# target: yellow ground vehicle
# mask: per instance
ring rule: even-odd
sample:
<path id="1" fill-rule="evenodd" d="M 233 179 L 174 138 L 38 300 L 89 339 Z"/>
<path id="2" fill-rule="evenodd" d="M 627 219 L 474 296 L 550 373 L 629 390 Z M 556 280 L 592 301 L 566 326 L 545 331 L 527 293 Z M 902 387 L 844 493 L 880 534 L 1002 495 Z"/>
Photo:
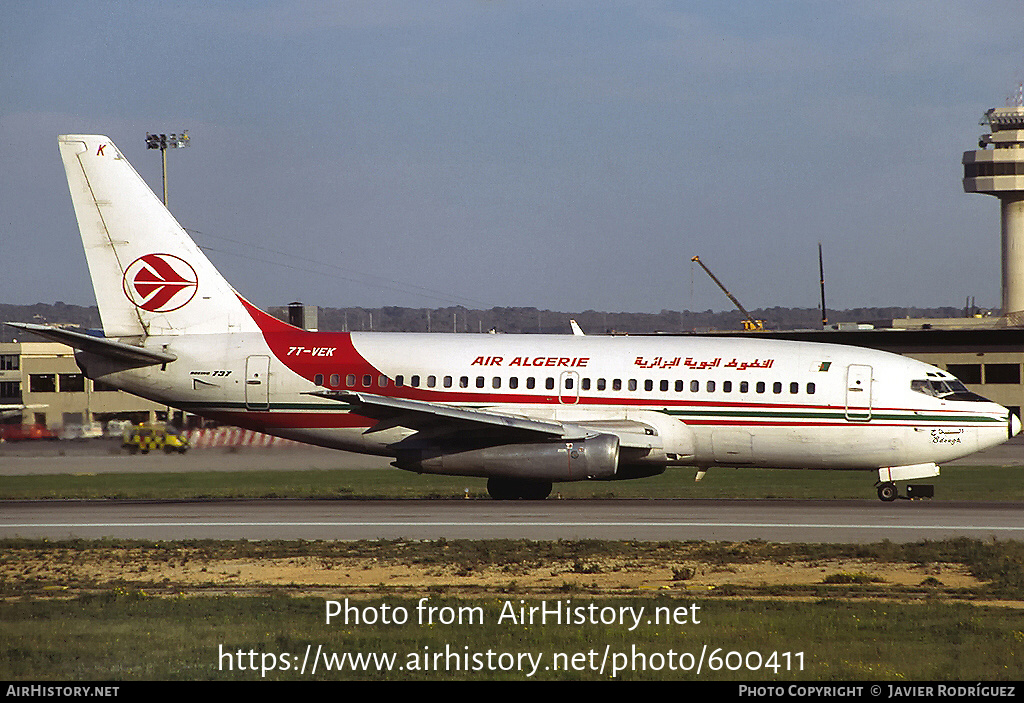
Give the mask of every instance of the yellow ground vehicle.
<path id="1" fill-rule="evenodd" d="M 130 454 L 141 453 L 145 454 L 152 450 L 162 450 L 168 454 L 176 452 L 184 454 L 189 447 L 188 439 L 163 425 L 149 424 L 140 424 L 126 429 L 123 436 L 122 447 L 127 450 Z"/>

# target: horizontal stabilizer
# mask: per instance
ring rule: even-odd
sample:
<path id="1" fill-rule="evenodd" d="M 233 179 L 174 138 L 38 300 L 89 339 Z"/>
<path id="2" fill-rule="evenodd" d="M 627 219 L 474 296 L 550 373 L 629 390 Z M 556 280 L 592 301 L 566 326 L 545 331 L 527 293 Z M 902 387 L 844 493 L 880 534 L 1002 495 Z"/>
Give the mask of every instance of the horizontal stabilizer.
<path id="1" fill-rule="evenodd" d="M 8 322 L 7 325 L 27 331 L 49 339 L 95 355 L 131 364 L 136 366 L 162 364 L 177 360 L 176 356 L 168 352 L 152 350 L 74 331 L 37 324 Z"/>

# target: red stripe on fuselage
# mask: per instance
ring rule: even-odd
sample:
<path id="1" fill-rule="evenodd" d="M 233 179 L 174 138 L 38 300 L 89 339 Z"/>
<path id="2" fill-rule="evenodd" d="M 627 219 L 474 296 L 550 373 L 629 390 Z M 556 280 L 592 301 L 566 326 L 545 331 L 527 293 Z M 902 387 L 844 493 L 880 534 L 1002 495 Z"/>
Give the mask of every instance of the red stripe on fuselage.
<path id="1" fill-rule="evenodd" d="M 339 380 L 349 374 L 378 376 L 382 374 L 355 350 L 349 333 L 307 331 L 284 322 L 260 310 L 240 296 L 241 302 L 261 331 L 266 342 L 277 359 L 294 372 L 312 382 L 318 373 L 324 377 L 323 386 L 337 388 L 341 386 L 328 386 L 331 374 L 338 374 Z M 307 349 L 327 349 L 332 350 L 329 356 L 316 356 L 302 352 Z"/>

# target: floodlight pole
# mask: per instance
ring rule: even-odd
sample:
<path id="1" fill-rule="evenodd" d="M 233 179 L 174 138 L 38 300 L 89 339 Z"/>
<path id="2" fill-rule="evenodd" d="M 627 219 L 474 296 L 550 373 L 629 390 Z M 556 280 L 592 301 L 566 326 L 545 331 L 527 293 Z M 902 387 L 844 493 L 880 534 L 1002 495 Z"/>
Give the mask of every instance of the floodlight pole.
<path id="1" fill-rule="evenodd" d="M 166 148 L 161 148 L 162 172 L 163 198 L 163 203 L 167 208 L 168 202 L 167 173 Z"/>
<path id="2" fill-rule="evenodd" d="M 190 138 L 186 129 L 180 134 L 152 134 L 147 132 L 146 139 L 146 145 L 148 149 L 158 149 L 161 151 L 162 165 L 163 202 L 166 208 L 168 203 L 167 170 L 166 150 L 169 148 L 183 148 L 189 146 L 190 142 Z"/>

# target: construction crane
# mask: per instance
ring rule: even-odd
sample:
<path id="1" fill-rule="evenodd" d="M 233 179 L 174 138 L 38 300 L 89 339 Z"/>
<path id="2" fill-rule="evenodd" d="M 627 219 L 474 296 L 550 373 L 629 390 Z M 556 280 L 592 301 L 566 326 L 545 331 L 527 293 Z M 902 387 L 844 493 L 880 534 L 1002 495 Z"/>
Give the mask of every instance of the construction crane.
<path id="1" fill-rule="evenodd" d="M 741 313 L 745 318 L 742 323 L 745 330 L 764 330 L 764 320 L 755 320 L 736 298 L 727 289 L 703 262 L 697 256 L 693 256 L 691 261 L 697 263 L 720 288 Z"/>

